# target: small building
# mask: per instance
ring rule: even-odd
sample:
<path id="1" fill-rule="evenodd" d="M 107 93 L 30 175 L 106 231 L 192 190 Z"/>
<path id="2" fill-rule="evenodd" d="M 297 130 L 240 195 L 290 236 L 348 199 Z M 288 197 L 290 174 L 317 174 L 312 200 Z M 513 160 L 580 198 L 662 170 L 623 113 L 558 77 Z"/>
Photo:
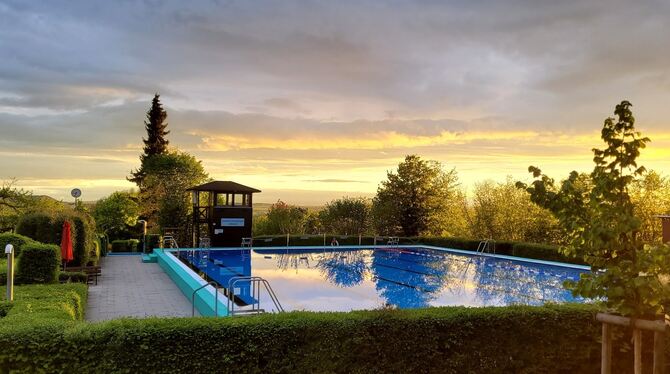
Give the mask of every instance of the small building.
<path id="1" fill-rule="evenodd" d="M 252 237 L 252 206 L 253 194 L 262 191 L 230 181 L 214 181 L 187 189 L 192 193 L 193 215 L 193 248 L 205 246 L 218 247 L 241 247 L 242 238 Z"/>

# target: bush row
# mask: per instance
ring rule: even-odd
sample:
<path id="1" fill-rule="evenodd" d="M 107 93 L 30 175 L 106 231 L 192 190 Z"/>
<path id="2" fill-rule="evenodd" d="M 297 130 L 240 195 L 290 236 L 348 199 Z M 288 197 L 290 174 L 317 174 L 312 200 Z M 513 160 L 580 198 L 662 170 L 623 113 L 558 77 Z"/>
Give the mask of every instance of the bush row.
<path id="1" fill-rule="evenodd" d="M 600 346 L 598 341 L 600 326 L 594 319 L 595 307 L 585 305 L 563 305 L 559 306 L 531 307 L 522 306 L 477 308 L 451 307 L 408 310 L 382 310 L 345 313 L 317 313 L 301 312 L 241 318 L 220 318 L 118 320 L 96 324 L 84 324 L 64 329 L 40 328 L 29 330 L 8 327 L 0 330 L 0 366 L 9 371 L 30 372 L 44 370 L 55 372 L 245 372 L 252 373 L 277 372 L 305 373 L 320 372 L 362 372 L 375 373 L 394 372 L 494 373 L 598 373 Z M 616 353 L 615 372 L 629 372 L 630 353 L 622 354 Z"/>
<path id="2" fill-rule="evenodd" d="M 4 249 L 7 244 L 12 244 L 14 248 L 14 255 L 17 259 L 21 252 L 22 247 L 27 244 L 35 243 L 35 241 L 29 237 L 14 233 L 6 232 L 4 233 L 0 233 L 0 250 L 4 255 Z"/>
<path id="3" fill-rule="evenodd" d="M 130 239 L 128 240 L 116 240 L 112 241 L 111 245 L 112 249 L 112 252 L 137 252 L 142 250 L 139 247 L 140 240 L 134 239 Z"/>
<path id="4" fill-rule="evenodd" d="M 33 213 L 22 216 L 17 225 L 16 232 L 39 242 L 58 245 L 61 245 L 63 223 L 69 220 L 71 227 L 74 259 L 68 264 L 72 266 L 84 266 L 90 263 L 97 263 L 100 250 L 96 248 L 96 241 L 95 224 L 92 218 L 88 214 L 74 213 L 60 214 L 54 216 L 42 213 Z"/>
<path id="5" fill-rule="evenodd" d="M 32 243 L 24 246 L 19 257 L 15 275 L 18 283 L 54 283 L 58 281 L 58 275 L 61 262 L 61 252 L 59 247 L 51 244 L 36 243 Z"/>
<path id="6" fill-rule="evenodd" d="M 63 331 L 63 322 L 81 321 L 84 317 L 84 309 L 87 299 L 87 288 L 85 284 L 70 283 L 66 284 L 42 285 L 23 285 L 15 287 L 15 301 L 11 304 L 0 304 L 0 309 L 4 310 L 5 315 L 0 323 L 0 336 L 9 336 L 17 331 L 24 331 L 25 334 L 30 335 L 32 331 L 37 331 L 44 329 Z M 18 335 L 14 345 L 28 344 L 30 340 Z M 8 371 L 6 366 L 0 363 L 3 372 Z M 6 349 L 7 345 L 5 341 L 1 349 Z M 46 369 L 39 369 L 36 371 L 43 371 Z M 73 354 L 76 350 L 69 352 Z"/>
<path id="7" fill-rule="evenodd" d="M 88 279 L 88 275 L 84 272 L 76 272 L 64 271 L 59 273 L 58 277 L 59 283 L 82 283 L 86 284 Z"/>
<path id="8" fill-rule="evenodd" d="M 289 238 L 289 246 L 324 246 L 324 235 L 291 235 Z M 264 236 L 258 236 L 253 238 L 253 247 L 259 247 L 282 246 L 287 246 L 287 235 L 266 235 Z M 331 235 L 326 235 L 325 240 L 325 245 L 330 245 L 333 238 L 336 239 L 339 245 L 359 245 L 359 236 Z M 374 245 L 374 236 L 361 236 L 361 245 Z M 379 242 L 376 244 L 384 244 Z"/>
<path id="9" fill-rule="evenodd" d="M 578 264 L 585 264 L 582 259 L 572 257 L 564 255 L 557 246 L 542 244 L 529 243 L 506 241 L 496 241 L 495 246 L 495 253 L 497 254 L 521 257 L 542 260 Z M 402 243 L 424 244 L 442 247 L 472 251 L 477 250 L 480 240 L 457 238 L 431 237 L 415 237 L 411 238 L 403 238 Z"/>
<path id="10" fill-rule="evenodd" d="M 154 249 L 159 248 L 161 248 L 162 238 L 162 236 L 158 234 L 147 234 L 146 237 L 146 253 L 152 253 Z"/>
<path id="11" fill-rule="evenodd" d="M 507 241 L 495 241 L 495 253 L 505 255 L 550 261 L 578 264 L 585 264 L 581 259 L 567 256 L 560 252 L 559 247 L 549 245 Z M 408 237 L 399 239 L 401 244 L 417 245 L 421 244 L 471 251 L 476 251 L 481 240 L 447 237 Z M 324 237 L 320 235 L 289 236 L 289 246 L 324 246 Z M 274 235 L 272 236 L 262 236 L 254 237 L 253 246 L 258 247 L 281 246 L 287 245 L 287 235 Z M 332 238 L 337 239 L 339 245 L 359 245 L 359 236 L 349 236 L 327 235 L 325 243 L 330 246 Z M 362 236 L 361 245 L 372 245 L 374 241 L 374 236 Z M 385 242 L 378 242 L 378 244 L 385 244 Z"/>

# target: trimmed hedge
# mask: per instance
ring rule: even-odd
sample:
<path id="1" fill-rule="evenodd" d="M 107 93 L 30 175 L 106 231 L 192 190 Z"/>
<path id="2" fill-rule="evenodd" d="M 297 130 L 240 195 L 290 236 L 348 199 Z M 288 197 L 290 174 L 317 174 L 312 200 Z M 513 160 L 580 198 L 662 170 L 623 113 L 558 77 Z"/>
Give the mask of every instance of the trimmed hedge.
<path id="1" fill-rule="evenodd" d="M 140 241 L 136 239 L 131 239 L 127 240 L 116 240 L 112 241 L 112 252 L 138 252 L 138 248 Z"/>
<path id="2" fill-rule="evenodd" d="M 323 235 L 291 235 L 289 239 L 289 246 L 324 246 L 324 239 Z M 286 235 L 265 235 L 263 236 L 257 236 L 253 238 L 253 247 L 286 246 Z M 358 235 L 327 235 L 326 238 L 325 245 L 329 246 L 334 237 L 340 245 L 359 245 L 359 239 Z M 374 236 L 362 236 L 361 245 L 374 245 Z"/>
<path id="3" fill-rule="evenodd" d="M 38 243 L 32 243 L 24 246 L 18 261 L 16 272 L 16 279 L 21 283 L 54 283 L 58 281 L 58 275 L 61 259 L 60 248 L 54 245 Z"/>
<path id="4" fill-rule="evenodd" d="M 62 228 L 65 221 L 71 222 L 71 235 L 73 243 L 73 251 L 74 259 L 67 264 L 74 266 L 83 266 L 91 263 L 97 263 L 97 252 L 95 246 L 95 224 L 92 218 L 88 214 L 74 213 L 62 214 L 53 216 L 42 213 L 33 213 L 22 216 L 17 225 L 16 232 L 39 242 L 53 244 L 60 246 L 62 235 Z"/>
<path id="5" fill-rule="evenodd" d="M 582 259 L 567 256 L 560 252 L 559 247 L 550 245 L 542 244 L 528 243 L 505 241 L 496 241 L 495 246 L 495 250 L 496 254 L 514 256 L 542 260 L 578 264 L 586 264 Z M 480 243 L 480 240 L 457 238 L 431 237 L 414 237 L 412 238 L 403 238 L 400 243 L 407 244 L 423 244 L 456 249 L 475 251 Z"/>
<path id="6" fill-rule="evenodd" d="M 88 279 L 88 275 L 84 272 L 77 272 L 63 271 L 65 272 L 60 272 L 58 276 L 59 282 L 64 283 L 82 283 L 86 284 Z"/>
<path id="7" fill-rule="evenodd" d="M 97 263 L 97 259 L 99 254 L 95 247 L 96 239 L 95 224 L 89 216 L 80 215 L 76 215 L 71 217 L 73 229 L 73 251 L 74 259 L 70 264 L 73 266 L 84 266 L 89 264 L 89 262 Z"/>
<path id="8" fill-rule="evenodd" d="M 0 250 L 4 255 L 4 249 L 7 244 L 12 244 L 14 247 L 14 255 L 17 259 L 21 252 L 22 247 L 27 244 L 35 243 L 35 241 L 29 237 L 18 234 L 6 232 L 7 233 L 0 233 Z"/>
<path id="9" fill-rule="evenodd" d="M 498 254 L 550 261 L 578 264 L 586 264 L 583 260 L 567 256 L 560 252 L 559 247 L 550 245 L 507 241 L 496 241 L 494 251 Z M 420 244 L 471 251 L 476 251 L 481 240 L 450 237 L 405 237 L 400 239 L 400 244 L 413 245 Z M 254 237 L 253 247 L 286 246 L 286 235 L 267 235 Z M 294 246 L 323 246 L 323 235 L 290 236 L 289 245 Z M 326 235 L 326 246 L 330 245 L 332 238 L 336 238 L 340 245 L 359 245 L 358 236 Z M 374 241 L 374 236 L 362 236 L 362 245 L 372 245 Z"/>
<path id="10" fill-rule="evenodd" d="M 147 319 L 143 320 L 129 319 L 92 324 L 82 324 L 62 329 L 44 327 L 26 329 L 9 327 L 0 328 L 0 366 L 8 371 L 95 372 L 244 372 L 254 373 L 277 372 L 303 373 L 322 372 L 342 372 L 392 373 L 409 372 L 475 373 L 598 373 L 600 363 L 599 324 L 593 320 L 596 307 L 585 305 L 563 305 L 559 306 L 531 307 L 522 306 L 478 308 L 452 307 L 405 310 L 383 310 L 342 313 L 317 313 L 301 312 L 240 318 Z M 616 354 L 615 372 L 628 372 L 627 361 L 631 354 Z"/>
<path id="11" fill-rule="evenodd" d="M 159 234 L 147 234 L 146 237 L 146 253 L 152 253 L 154 249 L 159 248 L 161 248 L 162 238 L 163 237 Z"/>
<path id="12" fill-rule="evenodd" d="M 41 329 L 46 329 L 63 332 L 66 323 L 83 320 L 88 288 L 85 284 L 69 283 L 67 284 L 41 285 L 23 285 L 15 287 L 15 298 L 14 303 L 5 309 L 6 314 L 0 325 L 0 336 L 9 336 L 17 331 L 23 331 L 27 334 Z M 17 339 L 13 344 L 18 345 L 22 343 L 26 344 L 30 341 Z M 1 362 L 0 367 L 2 372 L 8 371 Z M 6 349 L 6 344 L 0 344 L 2 350 Z M 0 309 L 4 308 L 0 303 Z M 44 371 L 43 368 L 36 371 Z M 3 292 L 5 288 L 0 288 Z"/>
<path id="13" fill-rule="evenodd" d="M 5 317 L 8 313 L 11 308 L 12 308 L 13 304 L 9 302 L 0 302 L 0 318 Z"/>

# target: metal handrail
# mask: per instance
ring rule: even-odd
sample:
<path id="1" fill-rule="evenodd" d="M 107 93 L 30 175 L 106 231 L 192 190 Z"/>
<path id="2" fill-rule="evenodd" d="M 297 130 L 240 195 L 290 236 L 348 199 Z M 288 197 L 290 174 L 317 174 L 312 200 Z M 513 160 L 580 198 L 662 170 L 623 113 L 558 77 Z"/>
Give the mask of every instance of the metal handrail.
<path id="1" fill-rule="evenodd" d="M 179 249 L 178 243 L 176 241 L 172 236 L 165 236 L 163 240 L 163 244 L 165 247 L 165 244 L 169 243 L 171 248 Z"/>
<path id="2" fill-rule="evenodd" d="M 493 239 L 487 239 L 479 242 L 478 246 L 475 253 L 482 254 L 486 251 L 490 252 L 491 246 L 491 242 L 493 245 L 493 254 L 495 254 L 495 247 L 496 241 Z"/>
<path id="3" fill-rule="evenodd" d="M 260 311 L 260 284 L 263 284 L 274 305 L 278 312 L 285 312 L 274 291 L 267 280 L 261 277 L 255 276 L 239 276 L 237 277 L 233 277 L 229 280 L 228 287 L 228 301 L 227 305 L 229 314 L 234 315 L 234 311 L 235 305 L 234 301 L 235 295 L 235 286 L 238 282 L 245 281 L 251 282 L 252 286 L 252 296 L 256 301 L 250 305 L 252 305 L 252 310 L 256 310 Z M 254 305 L 258 305 L 256 309 L 254 307 Z"/>
<path id="4" fill-rule="evenodd" d="M 218 287 L 216 282 L 212 281 L 211 281 L 195 289 L 192 293 L 192 317 L 196 316 L 195 315 L 195 296 L 197 292 L 206 287 L 210 285 L 214 287 L 215 296 L 214 307 L 215 317 L 218 317 Z"/>

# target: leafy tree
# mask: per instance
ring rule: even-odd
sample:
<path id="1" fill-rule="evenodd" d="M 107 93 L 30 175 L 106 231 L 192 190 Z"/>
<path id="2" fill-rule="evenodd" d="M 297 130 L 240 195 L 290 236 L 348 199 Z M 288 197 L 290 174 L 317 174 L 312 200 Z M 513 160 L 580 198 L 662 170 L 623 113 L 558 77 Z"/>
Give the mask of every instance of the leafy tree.
<path id="1" fill-rule="evenodd" d="M 320 218 L 319 214 L 313 211 L 308 211 L 306 218 L 305 217 L 304 232 L 306 234 L 313 234 L 311 235 L 319 234 L 323 232 L 323 225 Z"/>
<path id="2" fill-rule="evenodd" d="M 139 216 L 140 210 L 137 200 L 137 196 L 134 192 L 117 191 L 106 197 L 99 200 L 95 205 L 93 209 L 93 215 L 99 230 L 108 234 L 112 238 L 122 238 L 123 235 L 128 233 L 128 226 L 135 225 Z"/>
<path id="3" fill-rule="evenodd" d="M 184 152 L 174 151 L 163 154 L 155 155 L 145 160 L 144 169 L 145 174 L 144 181 L 144 188 L 140 193 L 140 200 L 141 216 L 162 227 L 170 227 L 181 228 L 183 236 L 182 240 L 186 239 L 186 233 L 189 225 L 192 212 L 192 207 L 187 189 L 206 182 L 209 178 L 201 163 L 193 156 Z"/>
<path id="4" fill-rule="evenodd" d="M 453 214 L 457 208 L 456 200 L 458 192 L 458 179 L 455 169 L 446 172 L 439 162 L 431 160 L 423 160 L 417 155 L 409 155 L 398 165 L 397 172 L 387 172 L 387 181 L 382 181 L 376 196 L 373 200 L 373 210 L 375 217 L 375 225 L 378 233 L 393 234 L 400 234 L 407 236 L 449 234 L 452 227 L 450 219 L 461 216 Z"/>
<path id="5" fill-rule="evenodd" d="M 641 224 L 639 233 L 640 237 L 644 242 L 660 244 L 662 240 L 661 220 L 656 216 L 670 213 L 670 180 L 654 171 L 650 171 L 642 178 L 634 181 L 631 186 L 630 191 L 631 199 L 634 204 L 636 216 L 641 220 Z"/>
<path id="6" fill-rule="evenodd" d="M 583 257 L 593 271 L 582 275 L 579 281 L 567 284 L 575 294 L 604 301 L 611 308 L 624 315 L 639 317 L 668 312 L 667 306 L 670 301 L 669 288 L 664 280 L 669 272 L 667 257 L 670 253 L 670 246 L 652 247 L 645 245 L 638 234 L 641 226 L 641 221 L 635 214 L 635 208 L 628 190 L 645 171 L 644 167 L 637 165 L 637 158 L 650 140 L 635 130 L 635 121 L 628 101 L 622 101 L 614 110 L 617 119 L 609 118 L 605 120 L 601 136 L 607 147 L 593 150 L 595 167 L 590 175 L 590 183 L 584 183 L 578 172 L 574 171 L 558 186 L 537 167 L 528 167 L 535 180 L 529 187 L 519 181 L 517 185 L 529 193 L 533 202 L 551 211 L 559 221 L 565 231 L 568 241 L 563 250 L 570 255 Z"/>
<path id="7" fill-rule="evenodd" d="M 303 234 L 305 231 L 305 227 L 308 216 L 308 211 L 306 208 L 288 204 L 279 200 L 271 206 L 263 218 L 256 219 L 256 227 L 254 228 L 255 234 L 263 235 L 288 234 Z"/>
<path id="8" fill-rule="evenodd" d="M 54 215 L 67 210 L 67 206 L 63 203 L 47 196 L 35 196 L 32 192 L 16 187 L 16 180 L 4 181 L 0 187 L 0 231 L 13 229 L 18 223 L 21 216 L 26 214 L 39 212 Z"/>
<path id="9" fill-rule="evenodd" d="M 146 120 L 144 123 L 147 134 L 147 138 L 143 139 L 144 145 L 144 152 L 140 157 L 141 165 L 139 169 L 131 173 L 130 181 L 136 183 L 141 190 L 146 174 L 145 164 L 149 158 L 153 156 L 167 154 L 169 141 L 165 137 L 170 133 L 166 129 L 168 124 L 165 122 L 167 118 L 167 114 L 160 101 L 160 96 L 157 92 L 152 101 L 152 105 L 146 115 Z"/>
<path id="10" fill-rule="evenodd" d="M 371 204 L 369 200 L 364 198 L 355 198 L 345 197 L 343 198 L 334 200 L 328 203 L 323 210 L 319 212 L 319 218 L 323 227 L 326 232 L 335 234 L 356 235 L 365 233 L 370 231 L 371 215 Z"/>
<path id="11" fill-rule="evenodd" d="M 3 181 L 0 187 L 0 231 L 13 228 L 16 224 L 21 211 L 27 208 L 30 204 L 32 197 L 32 193 L 15 186 L 16 182 L 14 179 L 9 181 Z"/>
<path id="12" fill-rule="evenodd" d="M 471 216 L 471 236 L 479 238 L 490 238 L 501 240 L 520 241 L 542 243 L 557 243 L 560 239 L 560 230 L 557 222 L 550 212 L 538 206 L 531 201 L 527 193 L 517 188 L 509 176 L 504 184 L 488 181 L 476 184 L 473 193 Z"/>

